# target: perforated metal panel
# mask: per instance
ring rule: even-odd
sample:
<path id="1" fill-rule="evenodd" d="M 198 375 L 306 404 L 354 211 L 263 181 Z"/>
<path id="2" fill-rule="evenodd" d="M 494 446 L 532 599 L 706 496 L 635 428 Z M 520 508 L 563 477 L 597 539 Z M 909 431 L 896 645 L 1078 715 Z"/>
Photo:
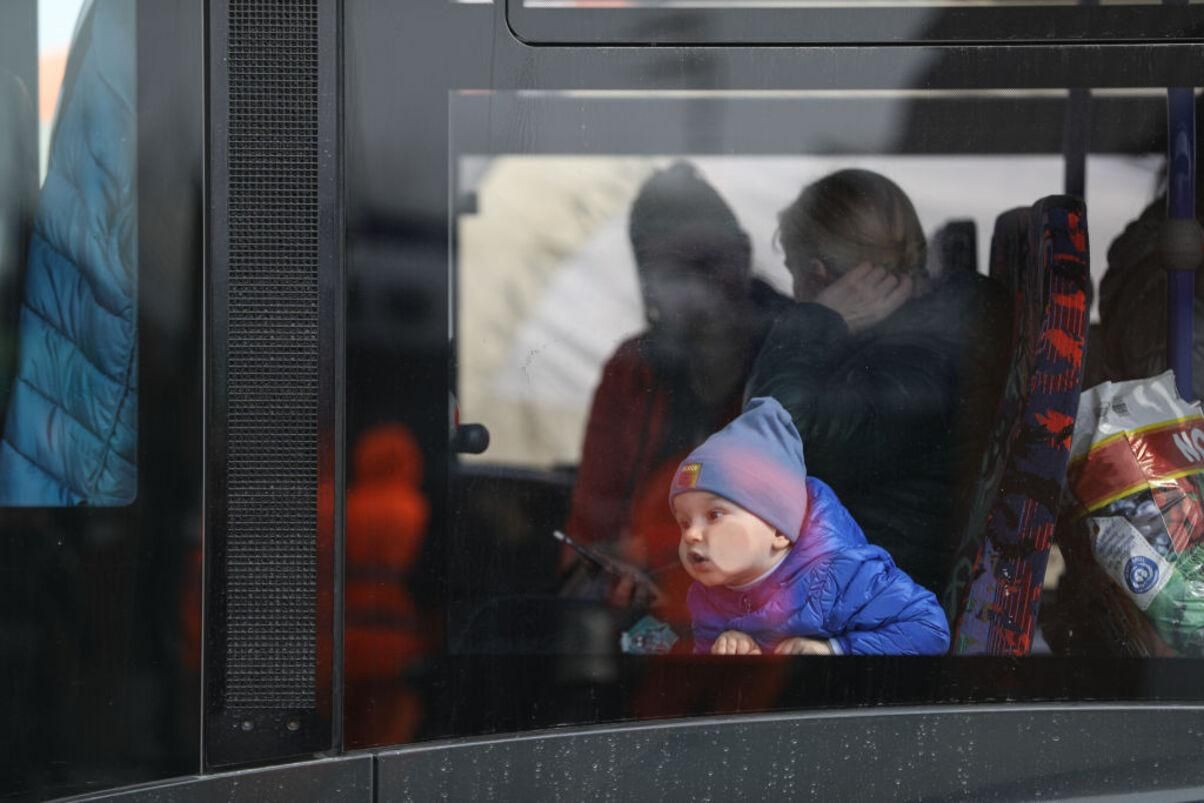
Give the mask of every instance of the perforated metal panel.
<path id="1" fill-rule="evenodd" d="M 317 2 L 232 1 L 230 7 L 229 56 L 229 249 L 227 481 L 228 498 L 226 704 L 257 708 L 312 708 L 315 677 L 318 364 L 318 86 Z"/>
<path id="2" fill-rule="evenodd" d="M 210 292 L 210 462 L 206 618 L 207 753 L 211 764 L 236 763 L 330 746 L 331 732 L 332 510 L 331 499 L 334 372 L 332 347 L 338 267 L 337 172 L 330 158 L 337 129 L 336 63 L 337 4 L 312 0 L 217 0 L 211 5 Z"/>

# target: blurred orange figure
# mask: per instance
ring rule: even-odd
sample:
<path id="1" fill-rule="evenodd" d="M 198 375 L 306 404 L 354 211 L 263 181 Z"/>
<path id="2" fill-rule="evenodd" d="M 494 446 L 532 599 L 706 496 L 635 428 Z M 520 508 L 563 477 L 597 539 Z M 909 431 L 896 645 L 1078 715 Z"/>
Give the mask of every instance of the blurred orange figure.
<path id="1" fill-rule="evenodd" d="M 370 428 L 359 437 L 353 452 L 353 473 L 346 498 L 345 662 L 346 694 L 346 736 L 350 746 L 380 745 L 409 741 L 421 719 L 421 701 L 406 682 L 405 673 L 427 650 L 418 611 L 406 583 L 421 549 L 429 518 L 429 504 L 422 494 L 423 456 L 411 432 L 401 424 L 389 423 Z"/>

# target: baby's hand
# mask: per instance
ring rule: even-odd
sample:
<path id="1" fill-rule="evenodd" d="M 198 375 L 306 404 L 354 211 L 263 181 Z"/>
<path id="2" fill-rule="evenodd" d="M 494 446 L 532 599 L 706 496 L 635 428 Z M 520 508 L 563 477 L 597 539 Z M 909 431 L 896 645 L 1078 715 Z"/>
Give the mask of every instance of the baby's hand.
<path id="1" fill-rule="evenodd" d="M 716 655 L 761 655 L 762 651 L 755 641 L 748 635 L 739 631 L 730 630 L 722 632 L 712 645 L 711 654 Z"/>
<path id="2" fill-rule="evenodd" d="M 775 655 L 832 655 L 831 646 L 827 641 L 797 637 L 784 640 L 773 650 Z"/>

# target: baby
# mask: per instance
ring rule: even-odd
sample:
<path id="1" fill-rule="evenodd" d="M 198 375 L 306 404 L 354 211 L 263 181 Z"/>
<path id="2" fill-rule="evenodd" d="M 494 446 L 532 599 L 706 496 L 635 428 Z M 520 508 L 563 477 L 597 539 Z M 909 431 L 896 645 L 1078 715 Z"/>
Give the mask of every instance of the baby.
<path id="1" fill-rule="evenodd" d="M 868 543 L 860 528 L 827 484 L 807 475 L 801 439 L 788 414 L 776 400 L 767 397 L 751 399 L 740 416 L 693 451 L 677 469 L 668 500 L 681 530 L 679 557 L 693 580 L 687 596 L 697 653 L 728 654 L 944 654 L 949 644 L 948 625 L 935 597 L 896 567 L 886 551 Z"/>

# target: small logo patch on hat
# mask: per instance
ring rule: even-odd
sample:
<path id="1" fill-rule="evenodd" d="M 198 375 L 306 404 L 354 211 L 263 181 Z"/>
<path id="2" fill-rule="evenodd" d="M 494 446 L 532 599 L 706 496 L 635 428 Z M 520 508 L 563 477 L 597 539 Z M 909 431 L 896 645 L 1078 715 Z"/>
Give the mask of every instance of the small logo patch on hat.
<path id="1" fill-rule="evenodd" d="M 698 482 L 701 468 L 701 463 L 688 463 L 682 466 L 677 475 L 674 482 L 675 487 L 682 488 L 692 488 L 696 486 Z"/>

